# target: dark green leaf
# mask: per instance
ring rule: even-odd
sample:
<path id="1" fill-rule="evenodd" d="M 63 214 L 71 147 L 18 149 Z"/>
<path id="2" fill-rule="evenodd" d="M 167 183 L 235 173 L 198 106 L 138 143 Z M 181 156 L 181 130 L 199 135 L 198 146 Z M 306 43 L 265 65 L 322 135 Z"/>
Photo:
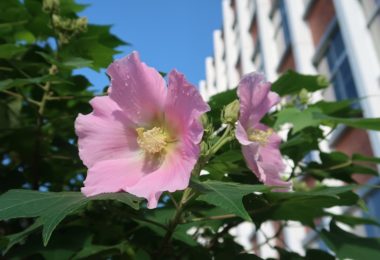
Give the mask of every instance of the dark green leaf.
<path id="1" fill-rule="evenodd" d="M 347 258 L 351 259 L 355 259 L 378 260 L 380 256 L 380 238 L 366 238 L 357 236 L 354 234 L 345 231 L 340 228 L 332 221 L 330 224 L 330 231 L 324 229 L 320 232 L 320 236 L 326 244 L 332 251 L 336 253 L 337 257 L 343 259 Z"/>
<path id="2" fill-rule="evenodd" d="M 11 190 L 0 196 L 0 219 L 3 220 L 26 217 L 38 217 L 43 226 L 43 236 L 44 244 L 47 244 L 52 233 L 56 227 L 67 215 L 71 214 L 85 205 L 90 201 L 95 200 L 116 200 L 130 206 L 135 209 L 138 209 L 140 199 L 137 198 L 127 193 L 115 193 L 103 194 L 92 197 L 85 197 L 81 192 L 42 192 L 27 190 Z"/>
<path id="3" fill-rule="evenodd" d="M 18 46 L 13 44 L 0 44 L 0 58 L 7 59 L 11 58 L 16 55 L 23 53 L 26 51 L 26 48 L 22 46 Z"/>
<path id="4" fill-rule="evenodd" d="M 270 188 L 266 186 L 262 185 L 250 185 L 234 183 L 230 183 L 217 181 L 210 181 L 200 182 L 196 183 L 201 187 L 202 194 L 196 199 L 204 201 L 221 208 L 225 210 L 226 212 L 234 214 L 241 217 L 246 220 L 250 221 L 251 219 L 248 213 L 244 207 L 242 200 L 245 195 L 251 194 L 254 192 L 265 192 L 270 190 Z M 200 187 L 194 186 L 198 189 Z"/>

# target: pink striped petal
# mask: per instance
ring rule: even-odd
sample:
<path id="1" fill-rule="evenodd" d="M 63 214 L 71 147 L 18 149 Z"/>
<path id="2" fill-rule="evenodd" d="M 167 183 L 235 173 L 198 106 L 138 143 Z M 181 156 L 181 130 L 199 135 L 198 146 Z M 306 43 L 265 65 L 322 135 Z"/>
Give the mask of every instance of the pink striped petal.
<path id="1" fill-rule="evenodd" d="M 160 117 L 163 110 L 166 94 L 166 87 L 165 82 L 161 75 L 154 69 L 141 62 L 137 53 L 138 52 L 134 52 L 126 57 L 112 63 L 109 67 L 107 71 L 111 78 L 111 83 L 110 96 L 128 116 L 132 121 L 141 125 L 150 123 L 154 120 Z"/>
<path id="2" fill-rule="evenodd" d="M 198 90 L 186 80 L 183 74 L 182 74 L 173 69 L 169 75 L 168 93 L 165 105 L 165 118 L 170 126 L 176 132 L 181 136 L 190 136 L 194 143 L 199 143 L 203 134 L 203 128 L 199 117 L 204 113 L 210 110 L 208 104 L 204 102 Z"/>
<path id="3" fill-rule="evenodd" d="M 101 160 L 105 160 L 123 158 L 128 155 L 129 152 L 137 149 L 136 136 L 134 125 L 125 115 L 114 101 L 105 95 L 104 97 L 96 97 L 91 100 L 90 103 L 93 108 L 93 112 L 87 115 L 79 114 L 75 122 L 75 128 L 78 138 L 79 156 L 87 167 L 91 167 L 97 162 Z"/>
<path id="4" fill-rule="evenodd" d="M 249 126 L 253 126 L 259 122 L 262 118 L 273 106 L 279 102 L 279 97 L 275 92 L 270 92 L 271 84 L 265 81 L 264 75 L 259 73 L 252 73 L 243 77 L 239 84 L 238 89 L 238 94 L 240 101 L 240 115 L 239 120 L 245 129 Z"/>

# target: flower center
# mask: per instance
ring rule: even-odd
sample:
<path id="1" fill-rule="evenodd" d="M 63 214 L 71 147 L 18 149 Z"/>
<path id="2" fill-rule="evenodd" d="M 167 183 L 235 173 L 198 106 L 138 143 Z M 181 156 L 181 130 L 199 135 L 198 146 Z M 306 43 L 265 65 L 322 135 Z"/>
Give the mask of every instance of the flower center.
<path id="1" fill-rule="evenodd" d="M 147 152 L 153 154 L 161 152 L 166 146 L 168 142 L 168 136 L 167 134 L 162 128 L 158 127 L 153 127 L 152 129 L 148 130 L 147 130 L 143 128 L 138 128 L 136 129 L 137 135 L 137 142 L 142 149 Z"/>
<path id="2" fill-rule="evenodd" d="M 273 130 L 272 129 L 262 130 L 257 129 L 253 129 L 248 136 L 249 140 L 254 141 L 252 142 L 257 142 L 261 145 L 265 146 L 267 144 L 269 137 L 273 134 Z"/>

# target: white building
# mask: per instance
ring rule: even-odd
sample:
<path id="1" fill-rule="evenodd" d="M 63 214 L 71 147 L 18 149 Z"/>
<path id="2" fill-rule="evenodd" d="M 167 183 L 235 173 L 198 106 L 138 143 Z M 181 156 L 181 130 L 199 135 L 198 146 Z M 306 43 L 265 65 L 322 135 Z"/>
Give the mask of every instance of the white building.
<path id="1" fill-rule="evenodd" d="M 380 37 L 380 0 L 222 0 L 223 28 L 214 32 L 214 56 L 206 58 L 206 81 L 202 81 L 199 86 L 203 97 L 207 100 L 213 95 L 235 87 L 241 76 L 254 70 L 263 71 L 270 81 L 277 79 L 278 75 L 290 69 L 306 74 L 326 74 L 332 83 L 328 89 L 315 95 L 314 99 L 338 100 L 350 98 L 367 97 L 361 100 L 361 106 L 365 117 L 380 117 Z M 342 128 L 335 133 L 330 141 L 330 149 L 343 151 L 348 154 L 361 153 L 370 156 L 380 157 L 380 133 L 348 128 Z M 303 246 L 317 245 L 318 237 L 302 228 L 284 230 L 284 237 L 288 247 L 299 253 L 303 253 Z M 372 214 L 380 219 L 380 191 L 370 190 L 363 194 Z M 264 248 L 258 253 L 265 257 L 272 257 L 277 254 L 268 247 Z M 369 235 L 380 235 L 380 228 L 367 227 L 362 231 Z M 362 183 L 379 183 L 379 178 L 367 178 L 357 179 Z M 275 232 L 274 228 L 267 224 L 264 231 L 270 234 Z M 258 232 L 257 239 L 262 241 L 262 237 Z"/>

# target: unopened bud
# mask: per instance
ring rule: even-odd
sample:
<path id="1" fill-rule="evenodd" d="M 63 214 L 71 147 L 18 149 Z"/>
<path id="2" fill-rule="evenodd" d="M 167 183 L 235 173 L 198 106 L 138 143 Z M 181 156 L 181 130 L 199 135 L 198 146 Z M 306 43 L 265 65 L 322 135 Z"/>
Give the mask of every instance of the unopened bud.
<path id="1" fill-rule="evenodd" d="M 206 114 L 202 114 L 201 118 L 201 122 L 204 128 L 208 128 L 207 127 L 209 123 L 209 122 L 208 118 Z"/>
<path id="2" fill-rule="evenodd" d="M 209 148 L 208 144 L 204 141 L 203 140 L 200 144 L 201 150 L 201 154 L 206 154 L 206 152 L 207 152 Z"/>
<path id="3" fill-rule="evenodd" d="M 234 101 L 230 103 L 226 106 L 222 112 L 222 122 L 228 124 L 234 124 L 238 119 L 240 107 L 240 104 L 238 100 L 234 100 Z"/>

